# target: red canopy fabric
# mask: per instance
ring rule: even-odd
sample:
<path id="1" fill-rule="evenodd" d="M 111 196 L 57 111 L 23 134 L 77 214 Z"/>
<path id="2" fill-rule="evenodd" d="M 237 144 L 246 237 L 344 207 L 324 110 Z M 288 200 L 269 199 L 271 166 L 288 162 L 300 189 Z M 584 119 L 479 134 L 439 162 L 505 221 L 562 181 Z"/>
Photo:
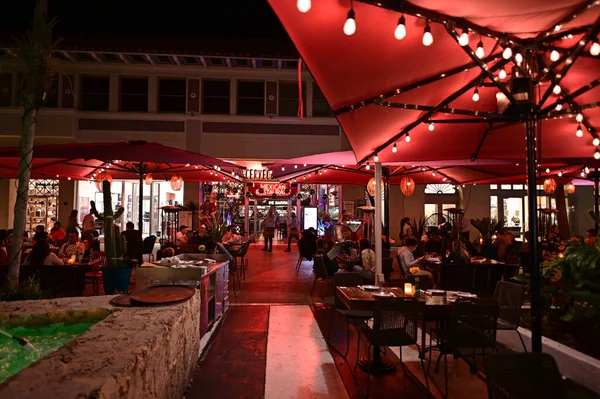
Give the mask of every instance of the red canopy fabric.
<path id="1" fill-rule="evenodd" d="M 136 170 L 136 165 L 142 162 L 147 166 L 147 173 L 152 173 L 155 180 L 169 179 L 176 173 L 180 173 L 185 181 L 212 181 L 224 179 L 233 179 L 231 172 L 239 169 L 236 165 L 211 157 L 163 145 L 159 143 L 137 142 L 118 142 L 114 143 L 83 143 L 52 145 L 35 146 L 33 150 L 32 178 L 59 179 L 70 179 L 79 180 L 92 178 L 101 170 L 106 170 L 116 179 L 139 179 L 139 174 Z M 19 171 L 20 148 L 16 147 L 6 148 L 0 148 L 0 178 L 17 178 Z"/>
<path id="2" fill-rule="evenodd" d="M 505 38 L 517 53 L 520 46 L 535 45 L 540 61 L 540 70 L 551 63 L 550 49 L 571 50 L 587 32 L 597 32 L 600 10 L 596 3 L 579 0 L 510 0 L 499 2 L 485 2 L 477 0 L 414 0 L 410 2 L 382 1 L 380 7 L 367 0 L 353 2 L 357 32 L 350 36 L 345 35 L 342 29 L 351 5 L 350 1 L 330 0 L 312 1 L 312 9 L 302 14 L 291 0 L 268 0 L 275 11 L 337 116 L 359 162 L 372 159 L 373 153 L 378 150 L 380 160 L 385 163 L 420 163 L 452 161 L 468 162 L 474 154 L 477 159 L 517 163 L 525 160 L 525 128 L 521 123 L 496 123 L 486 136 L 487 123 L 441 123 L 448 119 L 468 119 L 474 116 L 458 116 L 449 110 L 437 111 L 410 131 L 411 140 L 408 144 L 400 133 L 425 114 L 422 106 L 437 106 L 460 89 L 473 82 L 473 86 L 447 104 L 449 108 L 498 113 L 497 88 L 459 45 L 442 24 L 433 20 L 429 23 L 434 40 L 432 46 L 426 47 L 421 43 L 426 20 L 405 13 L 407 37 L 400 41 L 393 36 L 401 13 L 388 10 L 403 4 L 443 14 L 472 25 L 500 32 L 496 37 L 471 33 L 469 46 L 475 51 L 478 41 L 482 41 L 486 57 L 496 55 L 485 63 L 498 75 Z M 596 87 L 564 103 L 563 112 L 555 112 L 538 124 L 541 131 L 539 149 L 542 159 L 549 164 L 563 158 L 590 158 L 595 150 L 592 141 L 596 134 L 594 127 L 600 124 L 600 111 L 594 103 L 600 101 L 600 88 Z M 587 43 L 580 56 L 574 60 L 560 83 L 562 94 L 566 96 L 598 79 L 598 58 L 589 54 L 591 43 Z M 552 86 L 549 79 L 570 64 L 566 57 L 549 69 L 550 73 L 535 89 L 538 100 Z M 581 111 L 585 118 L 584 137 L 576 137 L 577 124 L 572 116 L 586 104 L 591 106 Z M 379 105 L 378 101 L 417 105 L 417 110 L 391 108 Z M 547 107 L 564 98 L 551 94 L 540 108 Z M 510 78 L 515 61 L 513 57 L 505 66 Z M 479 102 L 472 101 L 474 87 L 483 83 L 478 89 Z M 434 123 L 435 131 L 427 129 L 431 119 Z M 537 35 L 546 40 L 533 43 Z M 395 141 L 397 153 L 390 151 Z M 576 15 L 575 19 L 564 19 L 570 15 Z M 456 31 L 463 32 L 459 24 Z"/>

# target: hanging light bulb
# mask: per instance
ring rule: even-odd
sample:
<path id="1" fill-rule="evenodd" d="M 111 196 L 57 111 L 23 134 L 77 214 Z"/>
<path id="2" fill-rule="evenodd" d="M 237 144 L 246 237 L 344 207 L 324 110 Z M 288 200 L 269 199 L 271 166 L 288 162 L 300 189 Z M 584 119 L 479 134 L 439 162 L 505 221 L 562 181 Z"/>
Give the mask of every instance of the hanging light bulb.
<path id="1" fill-rule="evenodd" d="M 590 54 L 593 56 L 598 56 L 600 53 L 600 45 L 599 43 L 595 41 L 591 46 L 590 49 Z"/>
<path id="2" fill-rule="evenodd" d="M 297 0 L 297 8 L 301 13 L 305 13 L 307 12 L 311 9 L 312 3 L 311 5 L 311 0 Z"/>
<path id="3" fill-rule="evenodd" d="M 476 88 L 473 94 L 472 99 L 475 103 L 476 102 L 480 99 L 479 98 L 478 88 Z"/>
<path id="4" fill-rule="evenodd" d="M 458 40 L 459 44 L 459 45 L 464 47 L 468 45 L 469 43 L 469 39 L 468 30 L 466 29 L 464 29 Z"/>
<path id="5" fill-rule="evenodd" d="M 285 171 L 285 166 L 282 166 L 281 169 L 283 171 Z"/>
<path id="6" fill-rule="evenodd" d="M 557 175 L 559 176 L 557 177 L 562 177 L 562 173 L 563 175 L 562 171 L 559 171 Z"/>
<path id="7" fill-rule="evenodd" d="M 584 170 L 585 174 L 589 174 L 590 172 L 589 168 L 586 166 Z"/>
<path id="8" fill-rule="evenodd" d="M 374 158 L 374 162 L 378 162 L 379 160 L 378 154 L 375 154 Z"/>
<path id="9" fill-rule="evenodd" d="M 346 35 L 350 36 L 354 34 L 356 30 L 355 13 L 352 7 L 347 14 L 347 18 L 345 22 L 343 27 L 343 31 Z"/>
<path id="10" fill-rule="evenodd" d="M 422 39 L 422 44 L 427 47 L 431 45 L 433 42 L 433 37 L 431 33 L 431 29 L 429 25 L 429 21 L 428 20 L 426 26 L 424 29 L 424 33 Z"/>
<path id="11" fill-rule="evenodd" d="M 405 142 L 409 143 L 411 140 L 410 134 L 408 132 L 405 137 Z"/>
<path id="12" fill-rule="evenodd" d="M 297 165 L 294 165 L 294 169 L 297 169 Z"/>
<path id="13" fill-rule="evenodd" d="M 499 75 L 498 75 L 501 80 L 504 80 L 507 76 L 506 70 L 505 70 L 503 66 L 499 73 Z"/>
<path id="14" fill-rule="evenodd" d="M 477 45 L 477 48 L 475 52 L 476 56 L 481 59 L 482 58 L 483 58 L 485 54 L 482 41 L 480 40 Z"/>
<path id="15" fill-rule="evenodd" d="M 562 110 L 563 107 L 562 104 L 561 105 L 560 103 L 556 105 L 555 110 L 558 111 Z"/>
<path id="16" fill-rule="evenodd" d="M 368 164 L 367 163 L 365 169 L 368 170 L 370 170 L 370 165 Z"/>
<path id="17" fill-rule="evenodd" d="M 597 147 L 598 146 L 600 145 L 600 139 L 597 137 L 596 136 L 593 140 L 592 144 Z"/>
<path id="18" fill-rule="evenodd" d="M 583 115 L 580 113 L 579 112 L 576 116 L 576 121 L 580 123 L 583 121 Z"/>
<path id="19" fill-rule="evenodd" d="M 553 50 L 550 55 L 550 60 L 554 62 L 558 60 L 560 58 L 560 54 L 557 50 Z"/>
<path id="20" fill-rule="evenodd" d="M 547 167 L 545 171 L 547 172 L 545 173 L 550 173 L 550 169 L 548 168 Z"/>
<path id="21" fill-rule="evenodd" d="M 583 133 L 581 125 L 578 125 L 576 133 L 576 136 L 580 138 L 581 137 L 583 136 Z"/>
<path id="22" fill-rule="evenodd" d="M 447 179 L 446 177 L 442 177 L 444 178 L 441 180 L 445 182 Z"/>
<path id="23" fill-rule="evenodd" d="M 430 131 L 434 131 L 435 127 L 433 122 L 430 122 L 429 127 L 428 125 L 428 130 Z"/>
<path id="24" fill-rule="evenodd" d="M 515 56 L 515 60 L 517 63 L 517 65 L 520 65 L 521 64 L 523 60 L 523 56 L 519 53 L 516 53 Z"/>
<path id="25" fill-rule="evenodd" d="M 512 49 L 510 47 L 506 47 L 503 52 L 502 57 L 507 60 L 511 58 L 512 54 Z"/>
<path id="26" fill-rule="evenodd" d="M 585 173 L 583 170 L 580 175 L 581 177 L 585 177 Z"/>
<path id="27" fill-rule="evenodd" d="M 597 160 L 600 159 L 600 152 L 598 148 L 596 148 L 596 150 L 594 154 L 594 158 Z"/>
<path id="28" fill-rule="evenodd" d="M 395 142 L 392 149 L 393 154 L 394 153 L 398 152 L 397 151 L 397 146 Z"/>
<path id="29" fill-rule="evenodd" d="M 302 165 L 305 167 L 308 165 L 306 163 Z"/>
<path id="30" fill-rule="evenodd" d="M 398 40 L 403 40 L 406 36 L 406 32 L 405 19 L 403 14 L 398 20 L 398 24 L 396 28 L 394 33 L 394 37 Z"/>
<path id="31" fill-rule="evenodd" d="M 560 85 L 555 85 L 553 88 L 553 93 L 557 95 L 559 95 L 561 93 L 561 89 Z"/>

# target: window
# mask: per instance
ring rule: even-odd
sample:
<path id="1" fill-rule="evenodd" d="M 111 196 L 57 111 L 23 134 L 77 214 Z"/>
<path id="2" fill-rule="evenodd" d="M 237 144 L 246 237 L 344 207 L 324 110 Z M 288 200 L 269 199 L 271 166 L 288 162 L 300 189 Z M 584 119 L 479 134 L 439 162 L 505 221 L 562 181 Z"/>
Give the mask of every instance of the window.
<path id="1" fill-rule="evenodd" d="M 298 82 L 279 82 L 279 94 L 278 99 L 279 103 L 278 112 L 278 116 L 283 116 L 296 117 L 298 114 L 299 101 L 298 88 Z M 302 84 L 302 95 L 304 104 L 306 104 L 306 86 L 304 81 Z"/>
<path id="2" fill-rule="evenodd" d="M 454 185 L 450 184 L 427 184 L 425 190 L 425 194 L 455 194 L 456 190 Z"/>
<path id="3" fill-rule="evenodd" d="M 120 85 L 120 111 L 125 112 L 148 112 L 148 78 L 121 78 Z"/>
<path id="4" fill-rule="evenodd" d="M 313 97 L 312 101 L 313 107 L 313 117 L 332 117 L 333 113 L 324 95 L 318 86 L 315 83 L 313 86 Z"/>
<path id="5" fill-rule="evenodd" d="M 186 113 L 186 79 L 159 79 L 159 85 L 158 112 L 167 113 Z"/>
<path id="6" fill-rule="evenodd" d="M 499 187 L 503 190 L 510 190 L 512 189 L 512 185 L 508 184 L 509 185 L 502 185 Z"/>
<path id="7" fill-rule="evenodd" d="M 96 111 L 109 111 L 109 93 L 110 81 L 109 77 L 88 77 L 82 77 L 82 95 L 80 108 L 81 110 Z"/>
<path id="8" fill-rule="evenodd" d="M 257 82 L 251 82 L 239 81 L 237 85 L 237 114 L 244 115 L 265 115 L 265 103 L 264 99 L 265 95 L 265 85 L 263 81 Z"/>
<path id="9" fill-rule="evenodd" d="M 491 190 L 496 190 L 498 189 L 498 185 L 495 184 L 491 184 L 490 187 Z"/>
<path id="10" fill-rule="evenodd" d="M 230 114 L 230 80 L 224 80 L 218 81 L 212 80 L 203 80 L 203 91 L 202 112 L 209 114 Z"/>

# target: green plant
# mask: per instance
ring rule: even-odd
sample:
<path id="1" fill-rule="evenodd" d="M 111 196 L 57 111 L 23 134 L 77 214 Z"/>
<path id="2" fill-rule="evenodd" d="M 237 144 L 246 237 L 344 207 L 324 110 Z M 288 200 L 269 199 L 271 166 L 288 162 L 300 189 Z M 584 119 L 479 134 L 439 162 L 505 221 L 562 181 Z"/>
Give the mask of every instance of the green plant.
<path id="1" fill-rule="evenodd" d="M 484 240 L 485 244 L 491 244 L 493 236 L 506 225 L 503 219 L 498 220 L 487 217 L 477 219 L 471 219 L 470 222 L 473 227 L 478 230 Z"/>
<path id="2" fill-rule="evenodd" d="M 222 238 L 227 231 L 227 227 L 220 216 L 221 215 L 213 215 L 213 216 L 206 218 L 205 222 L 207 234 L 209 241 L 216 242 L 221 242 Z"/>
<path id="3" fill-rule="evenodd" d="M 19 284 L 18 284 L 11 280 L 7 281 L 0 289 L 0 301 L 32 300 L 42 299 L 44 295 L 41 289 L 39 281 L 35 277 L 31 276 Z"/>
<path id="4" fill-rule="evenodd" d="M 104 212 L 101 216 L 97 210 L 94 201 L 90 201 L 91 211 L 95 217 L 103 222 L 104 234 L 104 246 L 106 254 L 107 265 L 114 267 L 120 266 L 125 252 L 125 241 L 121 234 L 119 227 L 113 222 L 121 217 L 124 211 L 122 207 L 113 213 L 110 181 L 104 180 L 102 184 Z"/>

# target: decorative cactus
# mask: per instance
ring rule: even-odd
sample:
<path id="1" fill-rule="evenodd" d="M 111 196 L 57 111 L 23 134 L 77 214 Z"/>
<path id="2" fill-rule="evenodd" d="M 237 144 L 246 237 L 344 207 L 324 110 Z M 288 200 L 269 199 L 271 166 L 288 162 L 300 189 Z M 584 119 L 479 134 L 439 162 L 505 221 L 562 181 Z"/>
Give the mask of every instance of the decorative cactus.
<path id="1" fill-rule="evenodd" d="M 95 217 L 103 222 L 104 232 L 104 244 L 106 255 L 107 265 L 115 267 L 120 265 L 125 251 L 125 242 L 122 236 L 121 236 L 119 227 L 113 222 L 121 217 L 125 209 L 123 208 L 118 209 L 116 213 L 113 213 L 111 190 L 110 189 L 111 183 L 107 179 L 102 182 L 104 206 L 104 211 L 102 215 L 100 215 L 96 208 L 94 200 L 90 202 L 91 206 L 91 211 L 95 216 Z"/>

